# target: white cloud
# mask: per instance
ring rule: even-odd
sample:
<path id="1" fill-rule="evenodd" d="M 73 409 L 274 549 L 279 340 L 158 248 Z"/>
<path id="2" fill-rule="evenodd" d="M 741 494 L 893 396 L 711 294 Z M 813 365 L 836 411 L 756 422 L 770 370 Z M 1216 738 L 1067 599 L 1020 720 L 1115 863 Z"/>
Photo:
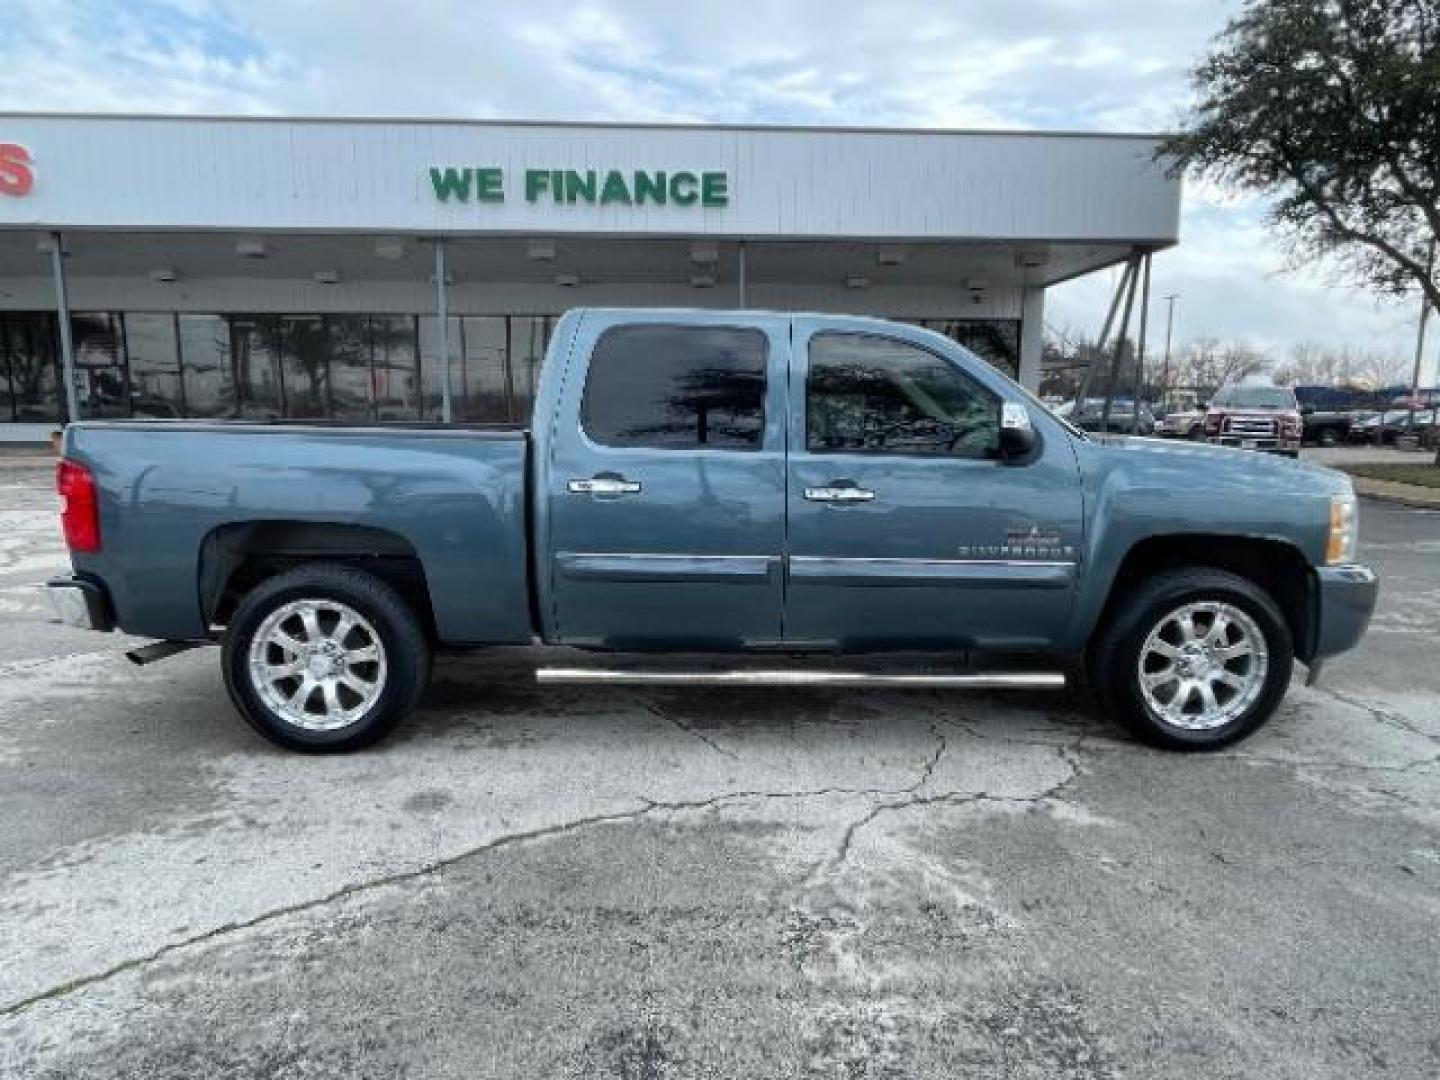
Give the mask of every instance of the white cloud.
<path id="1" fill-rule="evenodd" d="M 523 5 L 424 0 L 389 3 L 336 0 L 10 0 L 0 11 L 0 109 L 46 110 L 286 113 L 1158 130 L 1175 124 L 1188 98 L 1186 67 L 1238 6 L 1236 0 L 1056 0 L 958 5 L 911 0 L 852 6 L 825 0 L 675 4 L 649 0 L 531 0 Z M 1308 337 L 1407 350 L 1413 313 L 1306 275 L 1282 274 L 1283 255 L 1260 223 L 1261 206 L 1207 185 L 1188 186 L 1182 247 L 1156 258 L 1156 293 L 1181 292 L 1184 335 L 1242 336 L 1277 346 Z M 1051 321 L 1093 331 L 1102 316 L 1107 283 L 1099 276 L 1054 291 Z"/>

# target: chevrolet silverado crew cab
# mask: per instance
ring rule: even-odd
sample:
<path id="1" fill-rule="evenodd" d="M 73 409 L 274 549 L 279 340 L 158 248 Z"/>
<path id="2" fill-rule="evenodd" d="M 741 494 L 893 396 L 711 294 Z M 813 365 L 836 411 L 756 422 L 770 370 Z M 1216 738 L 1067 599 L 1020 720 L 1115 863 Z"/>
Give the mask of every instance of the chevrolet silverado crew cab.
<path id="1" fill-rule="evenodd" d="M 1183 750 L 1219 747 L 1256 729 L 1286 693 L 1295 658 L 1310 665 L 1357 644 L 1377 598 L 1375 576 L 1355 564 L 1356 498 L 1347 477 L 1330 470 L 1216 447 L 1084 434 L 1055 417 L 1023 390 L 949 338 L 877 319 L 768 313 L 581 309 L 561 318 L 548 349 L 530 428 L 360 427 L 195 421 L 79 422 L 66 428 L 58 481 L 74 575 L 51 582 L 50 594 L 69 623 L 162 639 L 131 654 L 140 663 L 201 643 L 219 643 L 225 685 L 238 711 L 264 736 L 299 751 L 337 751 L 368 744 L 391 729 L 420 701 L 437 648 L 549 643 L 590 651 L 536 672 L 544 682 L 1062 688 L 1068 672 L 1082 671 L 1104 711 L 1150 742 Z"/>

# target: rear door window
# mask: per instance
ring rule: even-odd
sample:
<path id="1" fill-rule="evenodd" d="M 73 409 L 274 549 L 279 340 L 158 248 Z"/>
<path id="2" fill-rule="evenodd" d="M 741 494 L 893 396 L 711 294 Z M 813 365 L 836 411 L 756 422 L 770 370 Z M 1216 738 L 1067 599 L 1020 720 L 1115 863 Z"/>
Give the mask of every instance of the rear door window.
<path id="1" fill-rule="evenodd" d="M 680 450 L 708 448 L 753 451 L 761 448 L 764 429 L 767 340 L 759 330 L 725 327 L 651 325 L 616 326 L 598 339 L 590 364 L 581 412 L 582 426 L 590 439 L 605 446 Z"/>

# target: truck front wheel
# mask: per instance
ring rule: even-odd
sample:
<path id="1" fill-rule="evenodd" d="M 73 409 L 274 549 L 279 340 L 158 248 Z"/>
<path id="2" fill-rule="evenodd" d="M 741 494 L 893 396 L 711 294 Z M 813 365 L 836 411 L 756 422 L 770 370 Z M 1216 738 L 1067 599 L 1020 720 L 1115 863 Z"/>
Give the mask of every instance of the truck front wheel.
<path id="1" fill-rule="evenodd" d="M 415 707 L 428 682 L 431 662 L 430 646 L 417 617 L 403 598 L 382 579 L 345 564 L 308 564 L 265 580 L 242 599 L 225 633 L 222 660 L 225 683 L 234 704 L 252 727 L 278 745 L 303 752 L 338 752 L 361 748 L 381 738 Z"/>
<path id="2" fill-rule="evenodd" d="M 1209 750 L 1226 746 L 1254 732 L 1274 712 L 1288 688 L 1293 665 L 1293 643 L 1285 619 L 1268 594 L 1249 579 L 1209 567 L 1165 571 L 1135 586 L 1121 599 L 1092 643 L 1089 657 L 1091 681 L 1104 708 L 1143 741 L 1174 750 Z"/>

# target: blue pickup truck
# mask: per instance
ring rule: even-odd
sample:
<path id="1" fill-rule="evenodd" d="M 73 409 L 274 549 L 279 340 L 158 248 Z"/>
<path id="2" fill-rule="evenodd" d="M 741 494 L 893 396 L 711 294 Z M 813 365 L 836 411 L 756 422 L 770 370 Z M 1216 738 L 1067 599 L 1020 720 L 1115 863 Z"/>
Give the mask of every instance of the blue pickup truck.
<path id="1" fill-rule="evenodd" d="M 1058 419 L 1021 388 L 948 338 L 878 319 L 811 314 L 583 309 L 567 313 L 552 336 L 530 428 L 370 427 L 179 421 L 74 423 L 67 428 L 57 477 L 74 574 L 49 583 L 51 596 L 66 622 L 160 639 L 132 654 L 143 662 L 201 643 L 220 643 L 225 684 L 240 713 L 265 737 L 299 751 L 359 748 L 389 732 L 422 698 L 437 648 L 545 644 L 579 647 L 582 660 L 538 669 L 545 682 L 1057 688 L 1079 672 L 1106 712 L 1152 743 L 1179 749 L 1218 748 L 1255 730 L 1286 694 L 1295 658 L 1311 666 L 1359 641 L 1377 598 L 1374 574 L 1355 563 L 1357 501 L 1347 477 L 1332 471 L 1217 447 L 1088 435 Z"/>

